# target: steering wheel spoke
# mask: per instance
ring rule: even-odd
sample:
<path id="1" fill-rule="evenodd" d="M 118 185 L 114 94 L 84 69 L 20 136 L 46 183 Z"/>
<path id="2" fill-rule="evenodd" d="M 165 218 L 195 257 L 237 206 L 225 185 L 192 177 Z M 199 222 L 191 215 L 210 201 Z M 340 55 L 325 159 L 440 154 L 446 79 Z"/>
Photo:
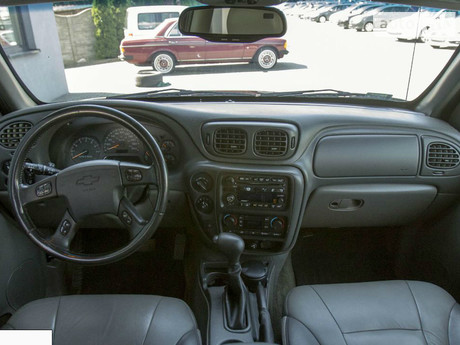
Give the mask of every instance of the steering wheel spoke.
<path id="1" fill-rule="evenodd" d="M 157 185 L 157 179 L 153 165 L 149 166 L 140 164 L 125 162 L 120 162 L 120 173 L 122 178 L 122 182 L 123 186 L 144 185 Z"/>
<path id="2" fill-rule="evenodd" d="M 35 202 L 42 201 L 53 198 L 57 198 L 56 181 L 56 175 L 52 175 L 45 178 L 31 185 L 19 184 L 19 192 L 24 206 L 25 205 Z"/>
<path id="3" fill-rule="evenodd" d="M 78 229 L 78 224 L 73 218 L 70 214 L 67 209 L 59 224 L 54 234 L 50 238 L 50 243 L 56 247 L 68 251 L 71 243 L 75 236 Z"/>
<path id="4" fill-rule="evenodd" d="M 125 197 L 121 199 L 119 207 L 118 216 L 121 221 L 129 231 L 130 239 L 135 238 L 142 229 L 148 222 L 140 215 L 138 211 L 135 207 L 130 200 Z"/>

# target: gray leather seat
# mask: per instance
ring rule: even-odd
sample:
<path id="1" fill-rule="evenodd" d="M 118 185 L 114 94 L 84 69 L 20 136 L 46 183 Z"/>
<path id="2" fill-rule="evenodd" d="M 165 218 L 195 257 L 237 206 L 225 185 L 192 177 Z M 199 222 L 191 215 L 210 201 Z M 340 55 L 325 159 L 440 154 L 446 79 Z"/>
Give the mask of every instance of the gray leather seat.
<path id="1" fill-rule="evenodd" d="M 14 314 L 3 328 L 8 329 L 53 329 L 53 345 L 140 345 L 196 345 L 201 344 L 201 340 L 194 316 L 188 306 L 182 301 L 177 299 L 164 297 L 143 295 L 75 295 L 43 299 L 34 301 L 24 306 Z"/>
<path id="2" fill-rule="evenodd" d="M 283 344 L 288 345 L 397 345 L 460 345 L 460 305 L 444 290 L 430 283 L 411 281 L 384 281 L 379 282 L 302 286 L 293 289 L 287 297 L 283 322 Z"/>

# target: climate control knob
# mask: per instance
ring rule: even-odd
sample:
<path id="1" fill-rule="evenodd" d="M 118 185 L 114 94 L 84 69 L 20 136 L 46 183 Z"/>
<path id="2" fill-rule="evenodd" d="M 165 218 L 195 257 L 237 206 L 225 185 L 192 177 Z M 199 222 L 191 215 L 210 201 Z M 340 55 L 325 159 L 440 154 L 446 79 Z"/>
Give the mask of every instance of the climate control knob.
<path id="1" fill-rule="evenodd" d="M 282 218 L 276 217 L 275 217 L 271 219 L 270 223 L 270 227 L 276 232 L 281 232 L 284 230 L 285 226 L 285 222 Z"/>
<path id="2" fill-rule="evenodd" d="M 223 223 L 226 229 L 234 229 L 237 227 L 238 221 L 237 217 L 234 215 L 230 214 L 226 214 L 223 219 Z"/>

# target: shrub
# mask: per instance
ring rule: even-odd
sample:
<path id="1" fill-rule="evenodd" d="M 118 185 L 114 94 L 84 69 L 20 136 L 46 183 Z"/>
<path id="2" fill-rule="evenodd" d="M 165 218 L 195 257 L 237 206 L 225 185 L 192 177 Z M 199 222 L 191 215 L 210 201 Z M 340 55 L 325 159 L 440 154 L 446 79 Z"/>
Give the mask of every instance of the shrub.
<path id="1" fill-rule="evenodd" d="M 123 37 L 123 31 L 127 7 L 131 6 L 131 0 L 93 0 L 92 13 L 93 20 L 96 28 L 95 37 L 96 35 L 96 57 L 99 59 L 116 58 L 119 53 L 119 44 Z"/>

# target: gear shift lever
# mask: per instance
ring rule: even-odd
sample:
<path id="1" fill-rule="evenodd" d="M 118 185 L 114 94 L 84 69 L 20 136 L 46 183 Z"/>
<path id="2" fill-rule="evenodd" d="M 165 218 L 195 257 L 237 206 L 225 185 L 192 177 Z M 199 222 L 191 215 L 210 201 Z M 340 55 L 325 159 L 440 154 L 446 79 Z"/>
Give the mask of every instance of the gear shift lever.
<path id="1" fill-rule="evenodd" d="M 228 260 L 228 282 L 226 287 L 224 296 L 226 317 L 228 325 L 231 329 L 245 329 L 248 325 L 246 317 L 246 307 L 247 301 L 246 292 L 246 288 L 241 278 L 241 265 L 239 260 L 245 246 L 242 238 L 237 235 L 229 233 L 222 233 L 214 237 L 213 241 L 218 247 L 221 252 L 224 253 Z"/>
<path id="2" fill-rule="evenodd" d="M 239 260 L 245 246 L 244 242 L 240 236 L 230 233 L 222 233 L 214 237 L 214 242 L 218 247 L 221 252 L 224 253 L 228 260 L 229 270 L 236 270 L 241 269 L 240 260 Z"/>

